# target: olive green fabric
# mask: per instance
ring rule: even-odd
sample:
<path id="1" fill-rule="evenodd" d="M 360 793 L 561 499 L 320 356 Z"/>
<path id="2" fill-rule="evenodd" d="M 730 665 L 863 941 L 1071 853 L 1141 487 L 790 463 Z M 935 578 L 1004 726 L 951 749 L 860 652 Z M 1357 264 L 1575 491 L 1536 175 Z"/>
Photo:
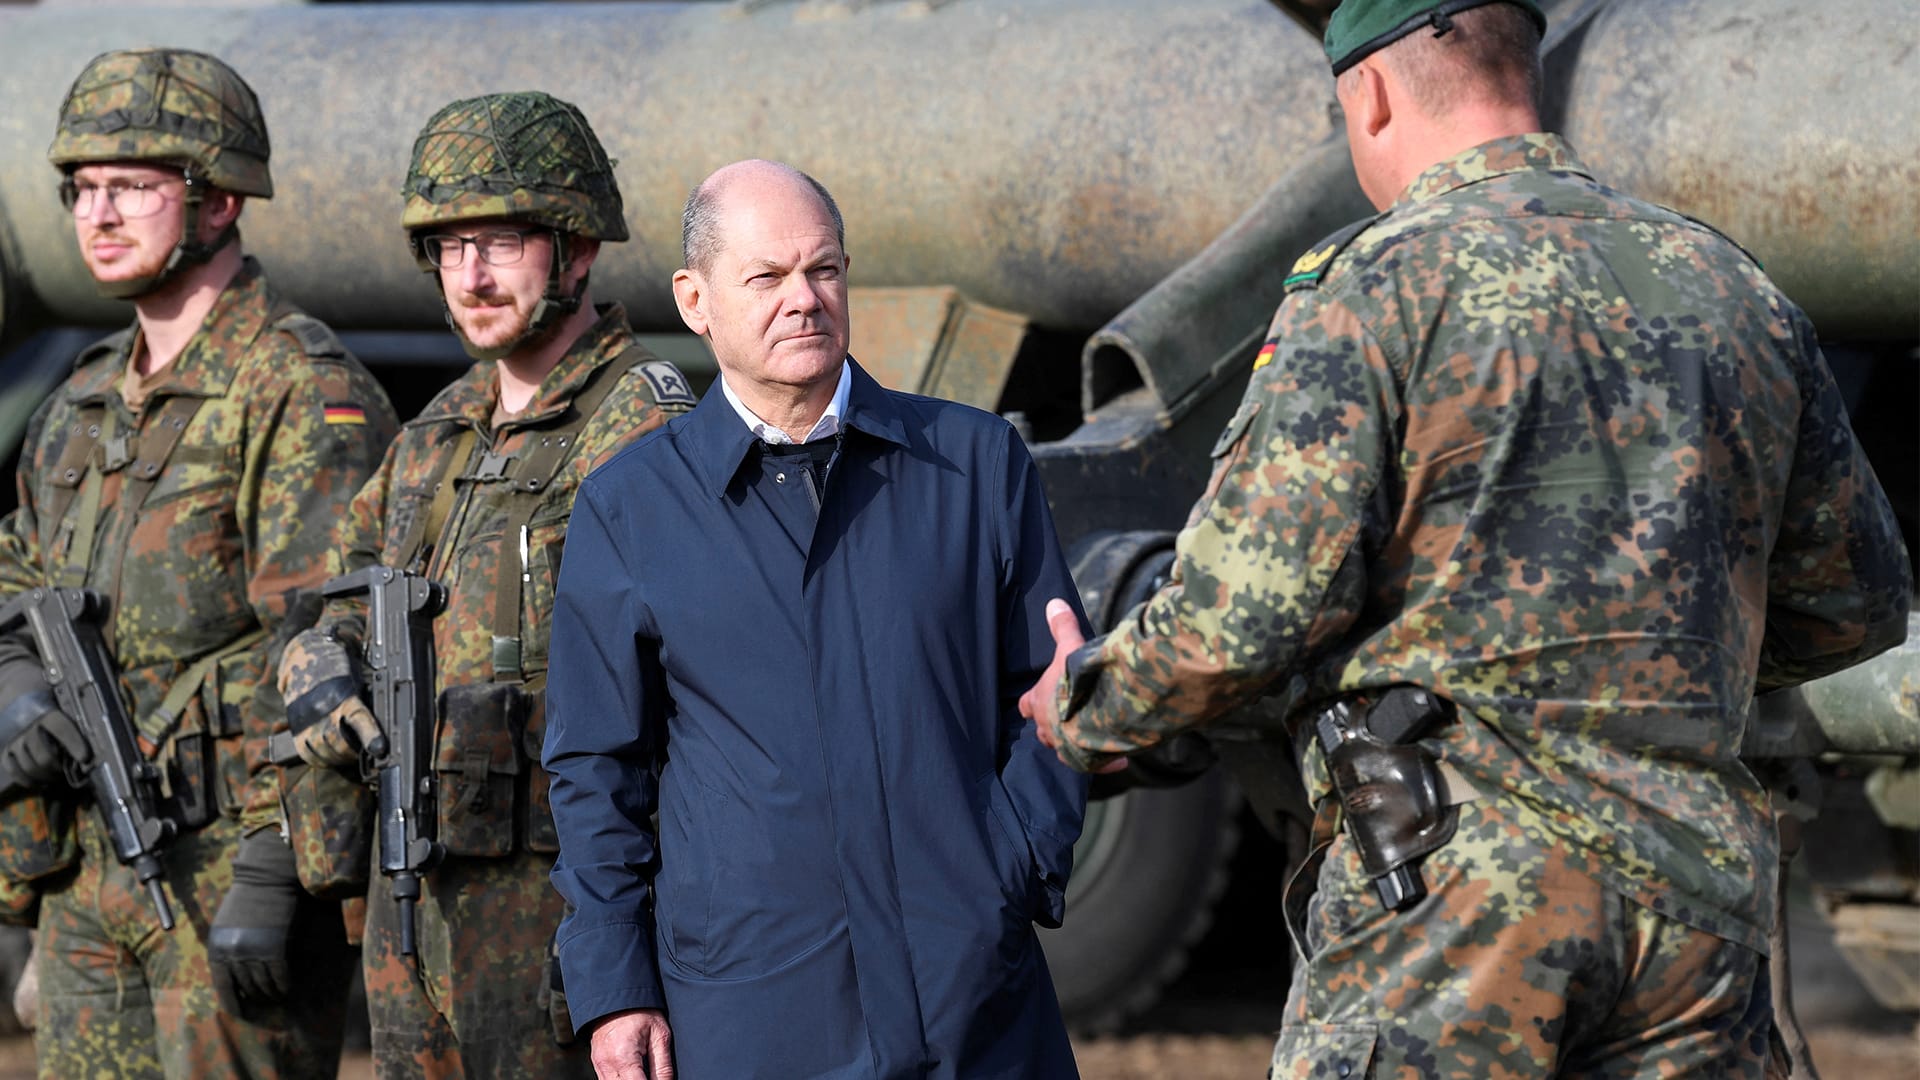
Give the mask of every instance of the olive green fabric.
<path id="1" fill-rule="evenodd" d="M 1545 16 L 1534 0 L 1346 0 L 1334 11 L 1323 38 L 1323 46 L 1336 76 L 1376 51 L 1423 27 L 1442 33 L 1451 15 L 1492 2 L 1507 2 L 1523 8 L 1533 19 L 1539 32 L 1544 35 L 1546 27 Z"/>
<path id="2" fill-rule="evenodd" d="M 211 55 L 182 49 L 148 48 L 108 52 L 94 58 L 76 79 L 62 103 L 56 136 L 47 153 L 51 162 L 64 169 L 92 162 L 149 160 L 188 168 L 222 190 L 267 199 L 274 194 L 268 167 L 270 144 L 263 113 L 252 89 L 232 68 Z"/>
<path id="3" fill-rule="evenodd" d="M 434 114 L 417 137 L 404 187 L 403 227 L 412 230 L 425 226 L 494 218 L 519 220 L 602 241 L 626 241 L 629 235 L 611 161 L 578 107 L 535 90 L 492 94 L 453 102 Z"/>

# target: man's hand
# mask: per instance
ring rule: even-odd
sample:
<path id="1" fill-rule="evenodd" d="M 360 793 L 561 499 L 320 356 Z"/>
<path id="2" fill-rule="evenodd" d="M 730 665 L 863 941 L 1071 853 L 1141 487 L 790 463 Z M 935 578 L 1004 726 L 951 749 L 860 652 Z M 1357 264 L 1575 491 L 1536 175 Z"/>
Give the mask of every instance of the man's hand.
<path id="1" fill-rule="evenodd" d="M 375 747 L 382 738 L 378 723 L 360 696 L 361 687 L 345 645 L 322 631 L 310 630 L 302 632 L 289 644 L 282 659 L 279 680 L 292 729 L 294 748 L 307 764 L 319 767 L 341 767 L 357 763 L 363 750 Z"/>
<path id="2" fill-rule="evenodd" d="M 1058 753 L 1063 739 L 1061 729 L 1064 719 L 1057 714 L 1056 703 L 1068 656 L 1087 642 L 1071 605 L 1063 599 L 1055 598 L 1048 601 L 1046 613 L 1049 628 L 1055 640 L 1056 650 L 1053 659 L 1034 686 L 1020 697 L 1019 706 L 1021 715 L 1034 721 L 1041 742 Z M 1126 760 L 1122 758 L 1099 766 L 1094 772 L 1111 773 L 1126 769 Z"/>
<path id="3" fill-rule="evenodd" d="M 234 883 L 219 907 L 208 938 L 208 950 L 214 985 L 223 1009 L 238 1016 L 248 1016 L 250 1008 L 284 1001 L 292 985 L 287 956 L 289 935 L 300 893 L 292 849 L 273 829 L 262 829 L 243 838 L 234 859 Z"/>
<path id="4" fill-rule="evenodd" d="M 612 1014 L 595 1025 L 591 1038 L 591 1058 L 599 1080 L 675 1080 L 670 1027 L 663 1010 L 641 1009 Z"/>
<path id="5" fill-rule="evenodd" d="M 43 704 L 45 708 L 21 727 L 18 734 L 0 750 L 0 758 L 15 782 L 29 789 L 46 790 L 66 783 L 69 761 L 86 762 L 90 757 L 90 750 L 77 725 L 54 705 L 50 694 L 42 692 L 18 701 L 6 711 L 24 708 L 29 716 Z"/>

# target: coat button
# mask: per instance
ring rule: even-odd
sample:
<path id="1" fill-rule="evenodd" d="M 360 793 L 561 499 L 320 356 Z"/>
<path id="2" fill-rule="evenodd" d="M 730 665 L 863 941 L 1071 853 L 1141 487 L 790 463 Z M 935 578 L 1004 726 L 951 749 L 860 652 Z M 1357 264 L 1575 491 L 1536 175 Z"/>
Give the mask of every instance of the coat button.
<path id="1" fill-rule="evenodd" d="M 1337 1067 L 1336 1071 L 1339 1077 L 1344 1078 L 1349 1077 L 1352 1071 L 1351 1063 L 1343 1061 Z"/>

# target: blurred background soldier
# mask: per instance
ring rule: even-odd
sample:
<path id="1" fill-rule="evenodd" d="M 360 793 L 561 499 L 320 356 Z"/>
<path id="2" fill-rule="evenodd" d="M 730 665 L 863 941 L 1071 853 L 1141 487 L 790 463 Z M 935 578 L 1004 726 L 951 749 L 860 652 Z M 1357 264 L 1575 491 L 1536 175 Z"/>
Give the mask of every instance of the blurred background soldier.
<path id="1" fill-rule="evenodd" d="M 0 639 L 0 753 L 13 780 L 30 791 L 0 805 L 0 875 L 8 919 L 39 927 L 39 1070 L 46 1077 L 334 1076 L 352 962 L 337 905 L 302 897 L 284 836 L 263 741 L 283 710 L 273 680 L 275 641 L 295 594 L 325 580 L 328 527 L 373 470 L 397 423 L 383 392 L 326 328 L 272 292 L 257 262 L 243 255 L 236 223 L 247 197 L 271 197 L 266 125 L 252 89 L 219 59 L 185 50 L 147 49 L 107 53 L 89 63 L 65 98 L 50 153 L 86 265 L 106 295 L 133 300 L 136 324 L 81 353 L 74 373 L 34 416 L 18 477 L 20 508 L 0 527 L 0 597 L 46 586 L 88 587 L 109 603 L 104 631 L 142 747 L 164 776 L 164 812 L 181 830 L 163 859 L 177 927 L 162 933 L 146 893 L 65 778 L 93 753 L 52 699 L 28 638 Z"/>
<path id="2" fill-rule="evenodd" d="M 402 956 L 396 903 L 387 877 L 371 874 L 363 957 L 379 1076 L 591 1077 L 587 1055 L 550 992 L 548 953 L 563 904 L 547 879 L 557 847 L 539 755 L 553 590 L 576 487 L 593 467 L 695 401 L 682 374 L 636 344 L 620 305 L 593 306 L 587 278 L 602 243 L 629 239 L 611 163 L 578 108 L 542 93 L 519 91 L 454 102 L 430 118 L 414 145 L 402 218 L 421 268 L 433 276 L 456 336 L 478 362 L 407 424 L 375 480 L 355 500 L 340 538 L 345 571 L 376 563 L 423 572 L 448 589 L 447 609 L 432 622 L 440 723 L 434 753 L 443 862 L 428 873 L 416 908 L 418 958 Z M 359 751 L 377 731 L 354 674 L 366 632 L 364 601 L 338 600 L 289 649 L 281 674 L 298 751 L 313 768 L 288 771 L 290 813 L 309 884 L 324 888 L 366 887 L 371 839 L 363 787 L 344 792 L 324 774 L 358 773 Z"/>
<path id="3" fill-rule="evenodd" d="M 1382 214 L 1330 237 L 1296 263 L 1241 406 L 1216 445 L 1213 478 L 1179 539 L 1175 577 L 1104 639 L 1069 654 L 1078 634 L 1060 633 L 1064 687 L 1043 680 L 1022 704 L 1068 761 L 1093 769 L 1269 692 L 1288 691 L 1323 860 L 1310 907 L 1291 889 L 1286 908 L 1300 953 L 1272 1071 L 1275 1076 L 1763 1075 L 1773 1060 L 1768 963 L 1778 853 L 1767 793 L 1738 757 L 1752 696 L 1841 670 L 1902 641 L 1911 582 L 1896 519 L 1856 440 L 1808 319 L 1740 248 L 1703 224 L 1604 187 L 1539 117 L 1541 11 L 1529 0 L 1346 0 L 1325 34 L 1359 184 Z"/>

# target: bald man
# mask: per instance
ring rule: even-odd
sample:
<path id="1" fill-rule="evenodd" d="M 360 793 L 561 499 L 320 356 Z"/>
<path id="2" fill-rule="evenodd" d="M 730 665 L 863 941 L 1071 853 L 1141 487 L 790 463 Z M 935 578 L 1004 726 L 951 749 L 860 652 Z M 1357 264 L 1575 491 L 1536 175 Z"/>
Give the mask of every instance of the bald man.
<path id="1" fill-rule="evenodd" d="M 683 224 L 686 265 L 673 279 L 682 319 L 710 342 L 722 374 L 699 406 L 588 478 L 575 505 L 555 617 L 545 758 L 562 849 L 553 879 L 575 910 L 559 934 L 560 959 L 574 1019 L 592 1026 L 593 1058 L 602 1078 L 1075 1077 L 1074 1061 L 1033 924 L 1058 926 L 1086 788 L 1022 723 L 1016 700 L 1051 658 L 1047 598 L 1075 596 L 1036 471 L 1021 440 L 1004 420 L 965 406 L 884 390 L 848 356 L 847 259 L 841 214 L 821 184 L 785 165 L 751 160 L 720 169 L 689 196 Z M 1062 622 L 1081 622 L 1076 603 L 1055 605 Z"/>

